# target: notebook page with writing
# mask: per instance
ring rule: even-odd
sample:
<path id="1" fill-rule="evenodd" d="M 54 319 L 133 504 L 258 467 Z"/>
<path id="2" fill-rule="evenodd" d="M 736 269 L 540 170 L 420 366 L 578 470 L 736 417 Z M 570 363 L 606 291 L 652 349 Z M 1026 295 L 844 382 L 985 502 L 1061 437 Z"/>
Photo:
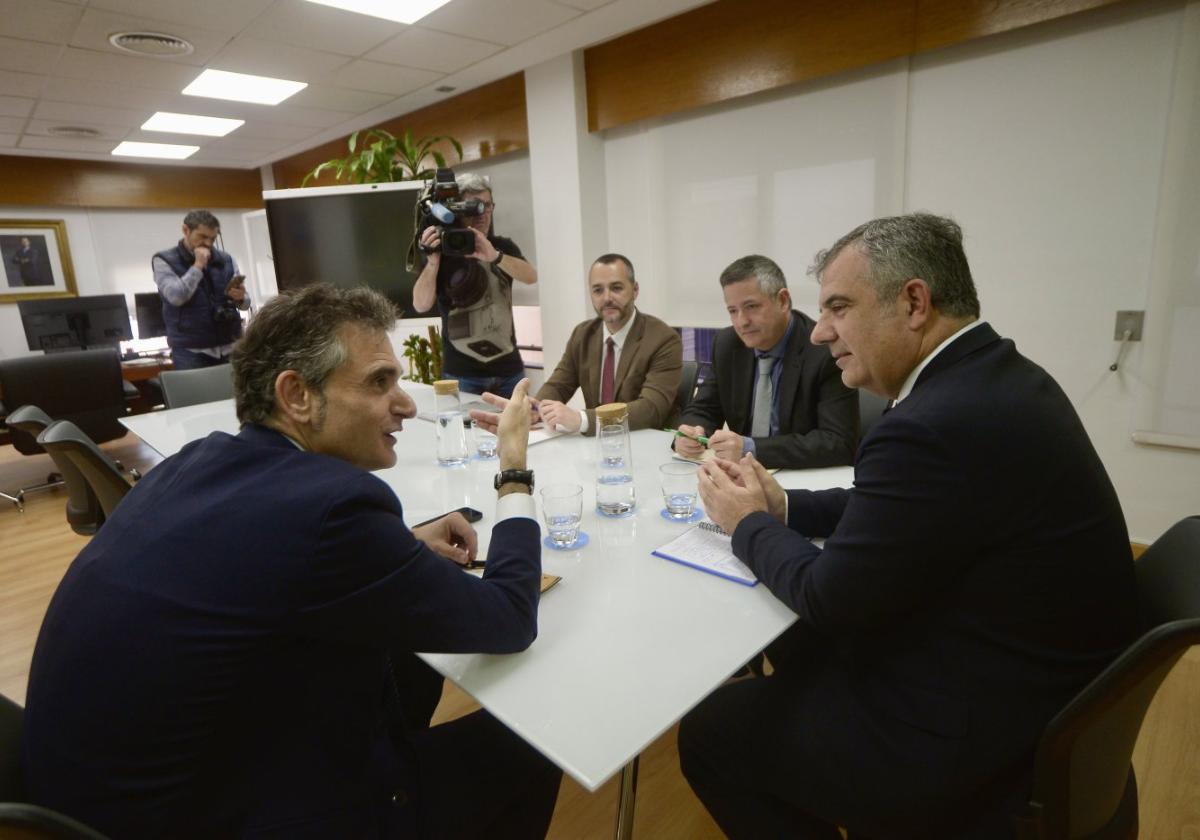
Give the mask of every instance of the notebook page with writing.
<path id="1" fill-rule="evenodd" d="M 730 537 L 722 532 L 716 525 L 710 522 L 701 522 L 652 552 L 653 555 L 749 586 L 754 586 L 758 582 L 753 572 L 732 554 Z"/>

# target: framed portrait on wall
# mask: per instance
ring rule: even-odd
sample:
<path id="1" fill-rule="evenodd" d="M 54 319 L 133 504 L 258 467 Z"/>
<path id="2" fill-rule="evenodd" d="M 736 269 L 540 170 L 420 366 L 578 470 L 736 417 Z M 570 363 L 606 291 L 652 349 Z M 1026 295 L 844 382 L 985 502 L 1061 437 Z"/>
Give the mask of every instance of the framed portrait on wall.
<path id="1" fill-rule="evenodd" d="M 75 297 L 77 292 L 64 221 L 43 219 L 31 220 L 0 219 L 0 259 L 4 268 L 0 272 L 0 303 L 11 303 L 23 300 L 59 297 Z"/>

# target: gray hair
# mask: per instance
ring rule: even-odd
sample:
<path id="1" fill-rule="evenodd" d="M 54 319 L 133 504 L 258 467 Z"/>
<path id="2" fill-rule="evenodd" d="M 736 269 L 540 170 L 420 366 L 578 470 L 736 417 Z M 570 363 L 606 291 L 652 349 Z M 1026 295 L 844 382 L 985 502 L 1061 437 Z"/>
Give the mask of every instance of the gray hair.
<path id="1" fill-rule="evenodd" d="M 618 253 L 607 253 L 598 257 L 594 260 L 593 265 L 599 264 L 610 265 L 619 263 L 623 265 L 627 274 L 627 278 L 630 283 L 636 283 L 635 271 L 631 261 L 623 255 Z"/>
<path id="2" fill-rule="evenodd" d="M 750 278 L 757 279 L 760 291 L 769 297 L 774 297 L 781 290 L 787 288 L 786 279 L 779 265 L 769 258 L 759 255 L 749 255 L 736 260 L 723 270 L 720 276 L 720 286 L 723 288 Z"/>
<path id="3" fill-rule="evenodd" d="M 466 192 L 477 193 L 485 191 L 492 191 L 491 182 L 489 176 L 473 173 L 464 173 L 456 177 L 456 182 L 461 193 Z"/>
<path id="4" fill-rule="evenodd" d="M 818 252 L 808 272 L 819 279 L 839 253 L 848 247 L 854 247 L 866 260 L 869 266 L 869 279 L 880 302 L 894 301 L 909 279 L 919 278 L 929 286 L 933 305 L 941 312 L 953 317 L 979 317 L 980 304 L 964 250 L 961 227 L 950 218 L 919 212 L 906 215 L 880 218 L 864 223 L 842 237 L 829 249 Z"/>
<path id="5" fill-rule="evenodd" d="M 186 214 L 183 223 L 189 230 L 194 230 L 200 226 L 204 226 L 219 230 L 220 226 L 219 222 L 215 216 L 210 212 L 206 210 L 192 210 Z"/>
<path id="6" fill-rule="evenodd" d="M 235 345 L 231 358 L 237 415 L 240 423 L 264 423 L 275 411 L 275 381 L 283 371 L 294 370 L 304 382 L 323 396 L 325 384 L 334 370 L 347 361 L 349 353 L 341 334 L 343 326 L 350 325 L 366 330 L 386 332 L 394 326 L 397 315 L 395 306 L 380 293 L 365 287 L 346 289 L 323 284 L 313 284 L 297 290 L 284 292 L 267 302 L 250 322 L 243 337 Z"/>

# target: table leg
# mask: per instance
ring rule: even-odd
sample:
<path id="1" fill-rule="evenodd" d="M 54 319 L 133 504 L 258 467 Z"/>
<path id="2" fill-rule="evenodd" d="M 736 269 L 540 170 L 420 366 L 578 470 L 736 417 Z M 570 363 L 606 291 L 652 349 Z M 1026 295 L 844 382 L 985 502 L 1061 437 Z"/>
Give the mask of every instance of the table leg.
<path id="1" fill-rule="evenodd" d="M 615 834 L 616 840 L 631 840 L 633 833 L 633 828 L 639 760 L 639 756 L 635 756 L 632 761 L 622 768 Z"/>

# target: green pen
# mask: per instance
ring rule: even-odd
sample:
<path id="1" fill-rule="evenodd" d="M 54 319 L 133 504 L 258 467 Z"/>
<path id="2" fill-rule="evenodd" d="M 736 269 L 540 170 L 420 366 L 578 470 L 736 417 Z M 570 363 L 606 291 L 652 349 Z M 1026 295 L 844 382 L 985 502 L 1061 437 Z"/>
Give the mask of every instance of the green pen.
<path id="1" fill-rule="evenodd" d="M 677 437 L 681 437 L 693 440 L 698 442 L 707 447 L 709 443 L 709 438 L 705 436 L 693 436 L 674 429 L 665 428 L 662 430 L 673 434 Z"/>

